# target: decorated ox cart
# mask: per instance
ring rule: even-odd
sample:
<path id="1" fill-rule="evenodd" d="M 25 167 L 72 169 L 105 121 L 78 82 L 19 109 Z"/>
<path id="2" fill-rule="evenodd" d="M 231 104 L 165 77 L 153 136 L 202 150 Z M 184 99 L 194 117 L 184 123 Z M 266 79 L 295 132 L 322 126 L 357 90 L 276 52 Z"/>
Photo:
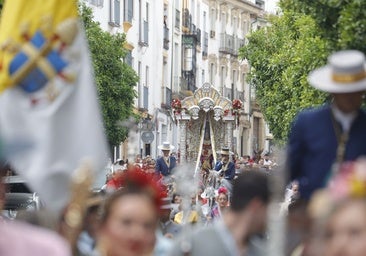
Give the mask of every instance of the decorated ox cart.
<path id="1" fill-rule="evenodd" d="M 216 162 L 217 156 L 216 152 L 223 147 L 227 147 L 232 150 L 233 146 L 233 132 L 239 112 L 242 107 L 242 103 L 237 100 L 232 101 L 225 97 L 221 96 L 218 90 L 208 83 L 204 83 L 202 87 L 196 90 L 193 95 L 185 98 L 181 101 L 175 98 L 172 103 L 172 108 L 174 117 L 178 124 L 180 137 L 179 144 L 180 157 L 181 161 L 196 162 L 196 172 L 204 160 L 211 158 L 211 162 Z"/>

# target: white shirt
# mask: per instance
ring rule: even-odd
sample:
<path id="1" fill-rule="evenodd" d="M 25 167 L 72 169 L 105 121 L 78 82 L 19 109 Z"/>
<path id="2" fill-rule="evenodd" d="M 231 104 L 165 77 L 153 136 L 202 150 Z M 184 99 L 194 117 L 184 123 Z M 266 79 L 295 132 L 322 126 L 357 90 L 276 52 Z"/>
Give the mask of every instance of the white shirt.
<path id="1" fill-rule="evenodd" d="M 356 111 L 349 113 L 345 113 L 340 110 L 339 109 L 334 103 L 331 108 L 335 119 L 337 121 L 340 123 L 344 132 L 349 132 L 350 129 L 352 124 L 356 117 L 358 112 Z"/>

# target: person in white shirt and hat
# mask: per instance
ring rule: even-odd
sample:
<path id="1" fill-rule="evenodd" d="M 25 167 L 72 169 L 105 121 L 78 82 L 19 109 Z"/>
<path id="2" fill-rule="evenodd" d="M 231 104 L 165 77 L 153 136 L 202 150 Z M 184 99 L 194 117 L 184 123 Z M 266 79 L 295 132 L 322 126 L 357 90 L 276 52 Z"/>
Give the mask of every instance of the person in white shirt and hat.
<path id="1" fill-rule="evenodd" d="M 235 177 L 235 163 L 231 161 L 230 160 L 230 155 L 233 155 L 233 151 L 232 153 L 227 147 L 223 147 L 219 153 L 221 156 L 221 160 L 216 163 L 214 169 L 215 170 L 219 172 L 220 172 L 220 176 L 222 177 L 221 183 L 222 181 L 222 185 L 228 189 L 231 194 L 232 192 L 232 182 Z"/>
<path id="2" fill-rule="evenodd" d="M 234 162 L 230 161 L 230 155 L 234 154 L 229 150 L 230 149 L 223 147 L 219 153 L 221 155 L 221 159 L 215 165 L 214 170 L 219 171 L 220 171 L 222 176 L 227 180 L 233 180 L 235 176 L 235 166 Z"/>
<path id="3" fill-rule="evenodd" d="M 176 166 L 176 160 L 174 156 L 171 156 L 170 152 L 175 148 L 174 146 L 169 143 L 171 142 L 163 142 L 163 144 L 157 147 L 162 151 L 163 155 L 164 156 L 159 157 L 156 161 L 155 169 L 158 176 L 163 175 L 161 176 L 167 177 L 171 175 L 173 170 Z"/>
<path id="4" fill-rule="evenodd" d="M 361 109 L 364 93 L 366 89 L 366 67 L 365 56 L 362 52 L 355 50 L 343 50 L 331 54 L 328 60 L 328 64 L 311 72 L 308 78 L 310 85 L 322 91 L 329 93 L 332 97 L 332 103 L 321 107 L 303 111 L 297 116 L 293 124 L 289 138 L 287 158 L 290 176 L 291 180 L 298 180 L 300 195 L 303 199 L 309 199 L 314 191 L 325 186 L 332 169 L 335 165 L 345 161 L 351 161 L 361 156 L 366 155 L 366 113 Z"/>

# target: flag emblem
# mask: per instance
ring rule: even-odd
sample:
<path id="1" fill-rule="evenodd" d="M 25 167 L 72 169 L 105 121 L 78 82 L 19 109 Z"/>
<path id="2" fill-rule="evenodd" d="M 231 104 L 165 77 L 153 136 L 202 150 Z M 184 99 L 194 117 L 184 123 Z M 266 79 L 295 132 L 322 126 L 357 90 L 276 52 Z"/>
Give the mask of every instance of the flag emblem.
<path id="1" fill-rule="evenodd" d="M 13 43 L 9 39 L 3 46 L 4 51 L 16 51 L 15 56 L 11 59 L 9 67 L 10 80 L 12 84 L 16 84 L 22 88 L 24 92 L 28 93 L 31 99 L 32 106 L 41 101 L 46 101 L 51 102 L 59 95 L 62 88 L 54 86 L 53 79 L 58 77 L 68 82 L 72 82 L 74 75 L 65 73 L 64 70 L 67 66 L 68 62 L 62 55 L 73 42 L 77 33 L 77 19 L 70 18 L 58 25 L 56 31 L 48 39 L 45 35 L 48 31 L 37 30 L 32 38 L 27 31 L 23 31 L 21 36 L 24 41 L 20 44 Z"/>

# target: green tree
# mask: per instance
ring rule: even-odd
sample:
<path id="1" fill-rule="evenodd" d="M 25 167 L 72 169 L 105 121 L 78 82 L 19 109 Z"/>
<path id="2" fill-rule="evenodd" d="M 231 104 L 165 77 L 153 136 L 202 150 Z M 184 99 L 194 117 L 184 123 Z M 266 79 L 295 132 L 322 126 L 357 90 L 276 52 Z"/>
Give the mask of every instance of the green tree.
<path id="1" fill-rule="evenodd" d="M 1 17 L 1 13 L 3 6 L 4 0 L 0 0 L 0 15 Z"/>
<path id="2" fill-rule="evenodd" d="M 130 66 L 122 61 L 127 52 L 123 47 L 125 40 L 125 34 L 111 34 L 102 30 L 97 22 L 93 21 L 92 10 L 82 3 L 79 9 L 85 28 L 93 63 L 97 88 L 103 116 L 105 128 L 110 146 L 114 146 L 125 140 L 128 134 L 127 128 L 120 126 L 119 122 L 125 120 L 132 115 L 134 99 L 137 95 L 134 88 L 138 80 L 136 73 Z"/>
<path id="3" fill-rule="evenodd" d="M 366 43 L 365 45 L 366 35 L 365 31 L 366 27 L 366 1 L 362 0 L 322 0 L 312 1 L 290 0 L 281 0 L 280 3 L 282 9 L 286 11 L 292 11 L 298 13 L 309 15 L 313 18 L 320 29 L 321 36 L 330 42 L 334 50 L 349 48 L 357 49 L 366 53 Z"/>
<path id="4" fill-rule="evenodd" d="M 322 104 L 327 100 L 327 95 L 312 88 L 307 81 L 307 77 L 310 71 L 326 63 L 327 56 L 333 51 L 348 48 L 358 49 L 366 52 L 366 34 L 360 32 L 366 23 L 365 1 L 335 1 L 329 0 L 310 1 L 292 0 L 281 0 L 280 5 L 283 12 L 279 17 L 271 17 L 270 21 L 272 25 L 268 27 L 252 33 L 249 37 L 249 43 L 240 50 L 240 56 L 247 59 L 252 68 L 248 80 L 256 88 L 256 96 L 275 139 L 282 142 L 286 141 L 291 123 L 296 113 L 305 108 Z"/>

